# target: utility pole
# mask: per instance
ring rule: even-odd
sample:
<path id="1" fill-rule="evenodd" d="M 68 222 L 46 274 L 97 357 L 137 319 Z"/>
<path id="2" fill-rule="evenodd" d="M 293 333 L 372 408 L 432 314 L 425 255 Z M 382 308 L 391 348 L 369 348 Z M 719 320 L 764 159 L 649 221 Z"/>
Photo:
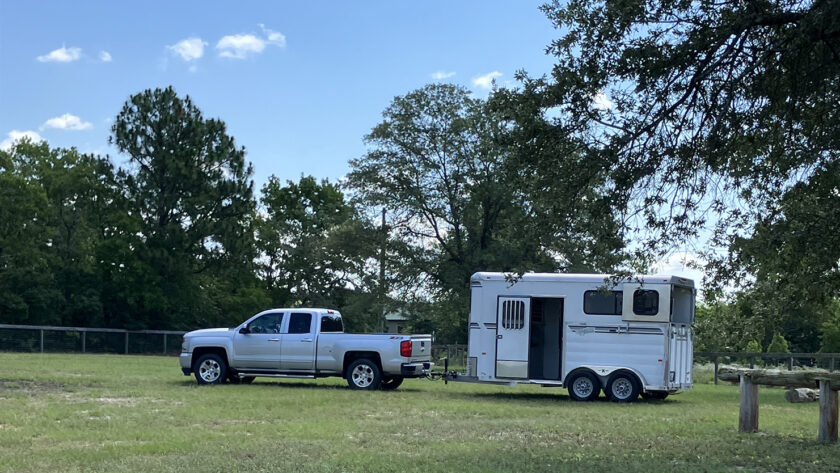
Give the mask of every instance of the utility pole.
<path id="1" fill-rule="evenodd" d="M 379 293 L 380 311 L 381 311 L 379 321 L 379 333 L 385 333 L 385 328 L 386 305 L 385 303 L 387 294 L 385 276 L 385 261 L 388 233 L 386 225 L 386 209 L 383 207 L 381 215 L 381 226 L 382 238 L 380 250 Z"/>

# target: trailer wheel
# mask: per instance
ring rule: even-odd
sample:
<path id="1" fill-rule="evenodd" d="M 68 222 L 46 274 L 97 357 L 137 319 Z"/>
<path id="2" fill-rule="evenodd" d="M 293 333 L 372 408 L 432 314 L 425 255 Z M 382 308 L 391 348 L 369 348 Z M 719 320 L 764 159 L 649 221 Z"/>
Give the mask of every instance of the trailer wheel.
<path id="1" fill-rule="evenodd" d="M 606 386 L 605 393 L 608 399 L 615 402 L 628 403 L 635 401 L 638 397 L 641 391 L 639 382 L 634 374 L 624 371 L 619 371 L 610 376 Z"/>
<path id="2" fill-rule="evenodd" d="M 571 398 L 577 401 L 591 401 L 597 398 L 600 390 L 600 381 L 591 371 L 581 371 L 572 375 L 567 385 L 569 394 Z"/>
<path id="3" fill-rule="evenodd" d="M 394 377 L 383 377 L 381 382 L 380 389 L 385 390 L 394 390 L 398 388 L 403 382 L 404 378 L 400 376 Z"/>
<path id="4" fill-rule="evenodd" d="M 346 377 L 348 384 L 351 389 L 366 390 L 374 390 L 379 389 L 381 382 L 381 373 L 377 364 L 368 359 L 363 358 L 353 361 L 348 367 L 346 373 Z"/>
<path id="5" fill-rule="evenodd" d="M 649 400 L 663 400 L 667 398 L 669 394 L 667 391 L 649 391 L 641 393 L 642 398 Z"/>

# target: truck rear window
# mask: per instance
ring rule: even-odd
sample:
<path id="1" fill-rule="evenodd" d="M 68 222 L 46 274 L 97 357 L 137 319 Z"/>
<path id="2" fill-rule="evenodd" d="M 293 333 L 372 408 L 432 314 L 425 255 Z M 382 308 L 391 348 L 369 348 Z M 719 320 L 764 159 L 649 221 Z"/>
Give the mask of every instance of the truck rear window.
<path id="1" fill-rule="evenodd" d="M 333 315 L 323 315 L 321 318 L 321 332 L 343 332 L 343 326 L 341 318 L 337 316 Z"/>

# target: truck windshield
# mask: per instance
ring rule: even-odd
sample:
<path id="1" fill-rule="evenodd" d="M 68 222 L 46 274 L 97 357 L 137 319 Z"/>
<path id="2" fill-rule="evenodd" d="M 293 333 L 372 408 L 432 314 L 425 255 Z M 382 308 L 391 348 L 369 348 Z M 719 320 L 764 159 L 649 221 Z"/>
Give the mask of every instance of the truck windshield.
<path id="1" fill-rule="evenodd" d="M 321 332 L 343 332 L 343 327 L 341 318 L 335 315 L 323 315 L 321 318 Z"/>

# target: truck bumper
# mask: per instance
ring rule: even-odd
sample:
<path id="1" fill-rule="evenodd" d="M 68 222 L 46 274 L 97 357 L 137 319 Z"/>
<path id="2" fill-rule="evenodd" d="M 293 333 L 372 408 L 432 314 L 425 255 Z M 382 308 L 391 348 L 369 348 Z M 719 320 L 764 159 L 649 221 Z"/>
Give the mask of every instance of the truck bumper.
<path id="1" fill-rule="evenodd" d="M 191 372 L 192 366 L 192 353 L 181 353 L 179 358 L 180 366 L 182 371 L 185 376 L 189 376 Z"/>
<path id="2" fill-rule="evenodd" d="M 429 375 L 435 364 L 431 362 L 420 362 L 418 363 L 409 363 L 401 365 L 401 372 L 402 376 L 407 378 L 416 377 L 424 377 Z"/>

